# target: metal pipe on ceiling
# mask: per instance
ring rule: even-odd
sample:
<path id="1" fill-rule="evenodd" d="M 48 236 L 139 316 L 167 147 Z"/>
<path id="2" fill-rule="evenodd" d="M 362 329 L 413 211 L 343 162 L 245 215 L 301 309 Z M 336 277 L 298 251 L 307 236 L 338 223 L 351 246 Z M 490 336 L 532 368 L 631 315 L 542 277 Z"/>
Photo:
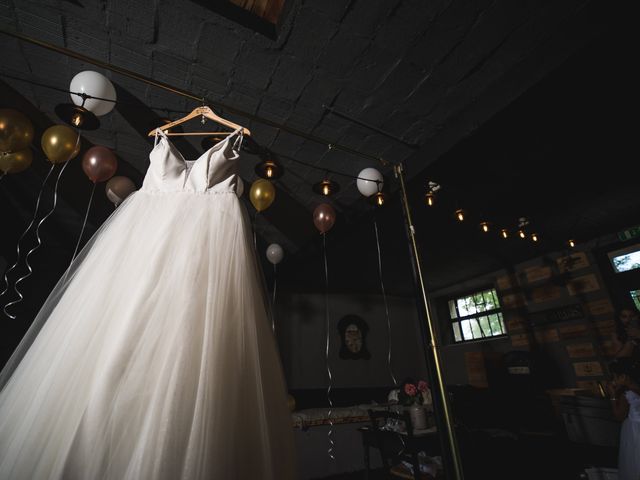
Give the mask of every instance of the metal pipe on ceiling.
<path id="1" fill-rule="evenodd" d="M 295 128 L 275 122 L 260 116 L 252 114 L 223 103 L 205 98 L 188 91 L 134 72 L 110 63 L 101 61 L 75 51 L 46 42 L 17 32 L 13 32 L 0 28 L 0 33 L 75 59 L 87 63 L 92 64 L 119 74 L 201 103 L 205 103 L 215 107 L 248 119 L 289 133 L 343 152 L 364 158 L 377 161 L 384 165 L 389 163 L 381 157 L 361 152 L 351 147 L 333 142 L 323 138 L 303 132 Z"/>

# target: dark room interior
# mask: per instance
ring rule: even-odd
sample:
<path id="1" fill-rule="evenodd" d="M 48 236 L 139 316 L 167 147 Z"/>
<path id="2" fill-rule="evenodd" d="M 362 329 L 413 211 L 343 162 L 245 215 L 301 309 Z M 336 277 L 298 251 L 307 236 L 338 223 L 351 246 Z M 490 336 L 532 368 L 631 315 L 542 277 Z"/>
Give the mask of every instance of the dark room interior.
<path id="1" fill-rule="evenodd" d="M 157 0 L 153 1 L 11 0 L 0 3 L 0 266 L 3 273 L 0 300 L 0 479 L 383 479 L 640 479 L 640 202 L 637 161 L 630 157 L 632 30 L 629 12 L 599 0 L 526 1 L 390 0 Z"/>

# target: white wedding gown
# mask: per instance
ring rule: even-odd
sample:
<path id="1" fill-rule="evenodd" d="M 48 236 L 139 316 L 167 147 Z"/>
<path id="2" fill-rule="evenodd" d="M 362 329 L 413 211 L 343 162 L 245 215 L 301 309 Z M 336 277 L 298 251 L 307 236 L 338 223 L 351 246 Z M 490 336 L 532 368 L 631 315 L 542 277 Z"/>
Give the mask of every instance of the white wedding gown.
<path id="1" fill-rule="evenodd" d="M 164 135 L 155 143 L 142 189 L 129 197 L 99 229 L 52 292 L 20 345 L 0 374 L 0 479 L 5 480 L 108 480 L 294 479 L 293 435 L 281 365 L 267 315 L 263 286 L 243 206 L 235 194 L 236 182 L 235 166 L 242 137 L 237 131 L 193 161 L 186 161 Z"/>

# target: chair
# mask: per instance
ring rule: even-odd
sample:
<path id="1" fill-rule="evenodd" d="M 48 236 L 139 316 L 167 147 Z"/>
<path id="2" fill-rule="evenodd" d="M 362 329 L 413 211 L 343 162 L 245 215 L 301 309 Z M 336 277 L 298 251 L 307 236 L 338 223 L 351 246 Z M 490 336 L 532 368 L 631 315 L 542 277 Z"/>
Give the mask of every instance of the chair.
<path id="1" fill-rule="evenodd" d="M 383 465 L 389 476 L 396 478 L 401 478 L 413 480 L 433 480 L 432 476 L 420 472 L 418 453 L 417 449 L 411 448 L 414 436 L 412 423 L 408 412 L 398 413 L 387 411 L 380 411 L 368 410 L 376 445 L 380 452 Z M 406 435 L 400 434 L 388 429 L 383 429 L 390 419 L 404 424 Z M 406 461 L 412 464 L 414 473 L 401 462 Z"/>

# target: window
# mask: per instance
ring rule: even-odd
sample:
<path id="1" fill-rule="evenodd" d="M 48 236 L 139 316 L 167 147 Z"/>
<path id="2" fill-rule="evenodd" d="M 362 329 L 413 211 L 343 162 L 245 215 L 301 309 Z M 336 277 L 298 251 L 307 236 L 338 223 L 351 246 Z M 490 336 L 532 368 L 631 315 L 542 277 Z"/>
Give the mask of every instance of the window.
<path id="1" fill-rule="evenodd" d="M 637 244 L 630 247 L 608 253 L 609 258 L 612 264 L 616 273 L 624 272 L 640 268 L 640 244 Z"/>
<path id="2" fill-rule="evenodd" d="M 494 337 L 506 334 L 503 317 L 497 294 L 495 289 L 488 289 L 469 295 L 450 300 L 449 308 L 455 342 L 461 342 Z"/>
<path id="3" fill-rule="evenodd" d="M 629 292 L 634 303 L 637 309 L 640 310 L 640 290 L 633 290 Z"/>

